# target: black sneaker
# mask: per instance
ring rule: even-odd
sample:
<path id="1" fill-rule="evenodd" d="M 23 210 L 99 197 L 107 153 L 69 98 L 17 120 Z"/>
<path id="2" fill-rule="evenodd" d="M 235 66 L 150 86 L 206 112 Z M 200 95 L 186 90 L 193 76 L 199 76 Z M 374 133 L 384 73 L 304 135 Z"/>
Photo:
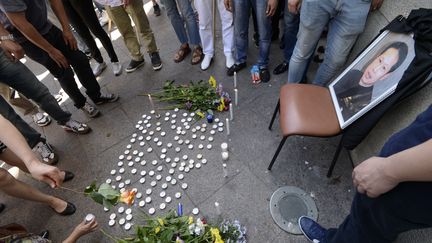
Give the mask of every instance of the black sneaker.
<path id="1" fill-rule="evenodd" d="M 162 63 L 158 52 L 154 52 L 150 54 L 151 61 L 153 69 L 156 71 L 161 69 L 162 67 Z"/>
<path id="2" fill-rule="evenodd" d="M 139 68 L 140 66 L 144 65 L 144 59 L 140 61 L 131 60 L 129 64 L 125 70 L 125 71 L 129 73 L 129 72 L 133 72 Z"/>
<path id="3" fill-rule="evenodd" d="M 101 93 L 97 100 L 93 100 L 96 105 L 99 105 L 107 103 L 111 103 L 116 102 L 119 98 L 119 96 L 115 94 L 107 93 Z"/>
<path id="4" fill-rule="evenodd" d="M 243 63 L 237 64 L 235 64 L 229 68 L 228 67 L 227 74 L 229 76 L 233 76 L 234 74 L 234 72 L 238 72 L 242 69 L 246 67 L 246 63 L 244 61 Z"/>
<path id="5" fill-rule="evenodd" d="M 260 80 L 265 83 L 266 83 L 270 81 L 270 73 L 268 69 L 266 68 L 260 68 L 259 75 L 260 73 Z"/>
<path id="6" fill-rule="evenodd" d="M 90 132 L 91 130 L 91 128 L 89 127 L 84 123 L 71 119 L 61 126 L 62 127 L 67 131 L 79 134 L 86 134 Z"/>
<path id="7" fill-rule="evenodd" d="M 158 4 L 157 4 L 153 6 L 154 11 L 154 15 L 156 16 L 160 16 L 161 14 L 161 10 Z"/>
<path id="8" fill-rule="evenodd" d="M 288 63 L 286 63 L 285 61 L 283 62 L 276 67 L 273 71 L 273 74 L 278 75 L 283 73 L 287 71 L 288 69 Z"/>

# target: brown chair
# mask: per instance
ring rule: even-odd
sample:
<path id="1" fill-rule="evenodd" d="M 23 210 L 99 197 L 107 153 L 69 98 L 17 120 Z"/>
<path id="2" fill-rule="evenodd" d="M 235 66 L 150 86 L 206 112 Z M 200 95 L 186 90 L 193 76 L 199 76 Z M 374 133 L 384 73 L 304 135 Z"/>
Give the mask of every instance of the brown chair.
<path id="1" fill-rule="evenodd" d="M 274 163 L 287 138 L 293 135 L 300 135 L 316 137 L 331 137 L 340 134 L 342 131 L 340 127 L 331 97 L 329 89 L 327 88 L 309 84 L 284 84 L 280 91 L 280 97 L 269 126 L 270 131 L 278 111 L 280 114 L 280 126 L 283 136 L 282 140 L 279 145 L 268 167 L 270 171 Z M 343 144 L 340 143 L 328 172 L 326 176 L 330 177 L 335 164 Z"/>

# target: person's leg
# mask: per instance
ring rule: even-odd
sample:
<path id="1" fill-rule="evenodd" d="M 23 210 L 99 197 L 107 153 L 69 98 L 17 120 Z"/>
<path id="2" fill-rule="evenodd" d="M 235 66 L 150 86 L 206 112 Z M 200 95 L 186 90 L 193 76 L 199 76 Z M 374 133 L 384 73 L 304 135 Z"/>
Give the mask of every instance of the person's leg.
<path id="1" fill-rule="evenodd" d="M 249 0 L 237 0 L 233 2 L 234 24 L 234 41 L 236 49 L 236 63 L 239 64 L 246 63 L 248 47 L 248 34 L 249 22 L 250 10 L 251 6 Z"/>
<path id="2" fill-rule="evenodd" d="M 72 1 L 68 0 L 63 0 L 64 9 L 67 14 L 69 20 L 74 29 L 78 34 L 90 50 L 91 54 L 91 57 L 95 59 L 99 63 L 103 63 L 103 58 L 99 49 L 97 46 L 95 41 L 89 30 L 80 15 L 81 9 L 77 10 L 73 4 L 72 6 Z M 91 3 L 90 11 L 94 11 Z M 81 4 L 82 4 L 88 0 L 83 0 Z M 100 26 L 98 22 L 96 23 Z"/>
<path id="3" fill-rule="evenodd" d="M 14 91 L 10 88 L 10 86 L 4 83 L 0 79 L 0 95 L 9 103 L 14 106 L 15 110 L 16 109 L 24 115 L 30 114 L 34 114 L 38 112 L 38 107 L 30 101 L 25 97 L 21 95 L 17 98 L 14 97 L 15 95 Z"/>
<path id="4" fill-rule="evenodd" d="M 141 0 L 134 0 L 126 7 L 126 11 L 132 18 L 143 41 L 146 48 L 146 51 L 150 54 L 158 51 L 154 35 L 151 28 L 146 14 L 143 7 L 143 1 Z"/>
<path id="5" fill-rule="evenodd" d="M 285 46 L 283 52 L 284 50 L 284 62 L 289 63 L 295 46 L 297 41 L 297 33 L 298 35 L 300 16 L 297 14 L 289 13 L 288 8 L 285 8 L 284 13 L 284 40 Z"/>
<path id="6" fill-rule="evenodd" d="M 60 124 L 64 124 L 71 119 L 71 114 L 62 110 L 55 99 L 51 94 L 46 86 L 37 79 L 34 75 L 25 65 L 20 62 L 15 63 L 10 61 L 2 54 L 0 57 L 0 81 L 8 85 L 24 95 L 26 97 L 32 100 L 38 104 L 40 108 L 46 112 Z"/>
<path id="7" fill-rule="evenodd" d="M 200 19 L 199 24 L 199 31 L 200 37 L 202 41 L 203 52 L 205 56 L 214 57 L 214 48 L 212 24 L 213 22 L 212 2 L 207 0 L 195 0 L 194 3 Z"/>
<path id="8" fill-rule="evenodd" d="M 192 8 L 191 3 L 189 0 L 177 0 L 178 5 L 182 14 L 185 24 L 186 24 L 187 34 L 189 38 L 189 42 L 190 44 L 195 46 L 199 46 L 201 43 L 196 15 L 195 14 Z"/>
<path id="9" fill-rule="evenodd" d="M 121 6 L 117 7 L 112 7 L 106 6 L 106 11 L 117 27 L 123 38 L 125 44 L 133 60 L 138 61 L 143 61 L 143 56 L 140 50 L 140 46 L 128 14 L 125 9 Z"/>
<path id="10" fill-rule="evenodd" d="M 63 53 L 66 58 L 71 66 L 72 66 L 75 73 L 83 87 L 86 89 L 86 93 L 95 103 L 99 103 L 100 98 L 101 96 L 100 87 L 94 75 L 87 59 L 85 55 L 81 52 L 76 50 L 72 50 L 69 46 L 66 45 L 62 38 L 62 33 L 57 27 L 53 27 L 48 34 L 44 36 L 53 46 Z"/>
<path id="11" fill-rule="evenodd" d="M 257 18 L 258 29 L 259 35 L 259 56 L 257 62 L 258 67 L 261 69 L 268 68 L 269 56 L 271 41 L 272 30 L 271 23 L 271 17 L 266 17 L 267 1 L 265 0 L 252 0 L 254 10 Z"/>
<path id="12" fill-rule="evenodd" d="M 335 5 L 329 1 L 303 0 L 300 15 L 300 23 L 297 41 L 289 64 L 288 79 L 288 83 L 297 83 L 301 82 L 307 67 L 308 61 L 312 55 L 315 47 L 319 39 L 324 28 L 327 24 L 334 11 Z"/>
<path id="13" fill-rule="evenodd" d="M 2 191 L 10 196 L 27 200 L 43 203 L 48 205 L 52 208 L 59 213 L 63 212 L 67 206 L 67 202 L 56 197 L 45 194 L 31 186 L 20 181 L 15 179 L 6 169 L 0 168 L 0 190 Z"/>
<path id="14" fill-rule="evenodd" d="M 370 5 L 370 1 L 346 0 L 336 7 L 337 14 L 330 22 L 329 30 L 327 40 L 327 44 L 323 63 L 321 64 L 313 81 L 313 84 L 324 86 L 337 74 L 345 63 L 358 36 L 363 31 L 369 11 Z"/>
<path id="15" fill-rule="evenodd" d="M 187 37 L 186 32 L 184 25 L 184 22 L 179 13 L 179 11 L 177 7 L 177 4 L 175 0 L 161 0 L 162 3 L 165 7 L 167 14 L 167 15 L 170 20 L 171 24 L 173 27 L 177 37 L 179 41 L 182 45 L 187 43 L 189 42 Z"/>
<path id="16" fill-rule="evenodd" d="M 35 147 L 38 143 L 42 141 L 45 142 L 45 139 L 41 137 L 41 134 L 34 129 L 25 122 L 1 96 L 0 97 L 0 114 L 3 116 L 13 124 L 20 132 L 25 138 L 28 144 L 31 148 Z"/>
<path id="17" fill-rule="evenodd" d="M 75 9 L 81 20 L 85 25 L 86 28 L 90 29 L 94 36 L 96 36 L 101 42 L 103 46 L 107 52 L 110 58 L 111 62 L 118 62 L 118 58 L 115 51 L 111 41 L 108 35 L 99 23 L 98 19 L 94 10 L 92 6 L 92 0 L 67 0 L 74 9 Z M 94 42 L 93 36 L 92 38 L 93 42 Z"/>
<path id="18" fill-rule="evenodd" d="M 233 15 L 231 12 L 227 11 L 225 7 L 224 6 L 224 1 L 222 0 L 217 0 L 217 5 L 221 21 L 222 27 L 223 47 L 224 53 L 226 57 L 231 56 L 233 55 L 234 45 L 234 30 L 233 19 Z"/>

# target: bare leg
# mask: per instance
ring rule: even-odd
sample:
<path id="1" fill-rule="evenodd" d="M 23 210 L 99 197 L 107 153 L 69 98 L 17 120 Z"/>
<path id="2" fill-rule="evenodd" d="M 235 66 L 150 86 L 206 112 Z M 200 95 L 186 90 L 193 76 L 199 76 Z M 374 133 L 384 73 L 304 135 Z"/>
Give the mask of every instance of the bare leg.
<path id="1" fill-rule="evenodd" d="M 57 212 L 62 212 L 67 206 L 67 202 L 58 198 L 45 194 L 27 184 L 15 179 L 9 172 L 4 169 L 0 168 L 0 190 L 11 196 L 19 198 L 47 204 Z"/>

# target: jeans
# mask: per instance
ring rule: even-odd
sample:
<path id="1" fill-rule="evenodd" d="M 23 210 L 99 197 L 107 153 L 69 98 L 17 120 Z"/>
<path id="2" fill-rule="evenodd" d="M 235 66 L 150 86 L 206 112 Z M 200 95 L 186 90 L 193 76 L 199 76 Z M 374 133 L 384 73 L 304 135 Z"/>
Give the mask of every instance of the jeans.
<path id="1" fill-rule="evenodd" d="M 119 6 L 115 7 L 105 6 L 108 14 L 116 25 L 122 36 L 125 44 L 133 60 L 138 61 L 143 61 L 143 56 L 140 50 L 140 45 L 131 22 L 131 17 L 134 22 L 137 30 L 143 41 L 145 46 L 148 53 L 153 53 L 158 51 L 155 39 L 146 14 L 143 7 L 143 0 L 133 0 L 127 7 Z"/>
<path id="2" fill-rule="evenodd" d="M 247 57 L 248 43 L 249 36 L 248 35 L 249 24 L 250 8 L 256 13 L 259 37 L 259 56 L 257 62 L 258 68 L 268 68 L 270 46 L 271 42 L 272 29 L 271 24 L 271 17 L 266 17 L 267 0 L 233 0 L 234 24 L 234 38 L 236 50 L 236 62 L 237 64 L 246 62 Z"/>
<path id="3" fill-rule="evenodd" d="M 63 124 L 70 120 L 71 114 L 62 110 L 55 98 L 51 94 L 46 86 L 38 80 L 34 74 L 23 64 L 20 62 L 12 62 L 4 55 L 3 51 L 0 51 L 0 82 L 1 82 L 11 87 L 25 96 L 38 104 L 40 108 L 46 112 L 60 124 Z"/>
<path id="4" fill-rule="evenodd" d="M 302 76 L 306 69 L 308 60 L 313 54 L 318 41 L 325 26 L 329 23 L 329 30 L 327 38 L 327 44 L 323 63 L 321 64 L 313 81 L 313 84 L 324 86 L 337 74 L 344 64 L 359 34 L 363 31 L 370 7 L 370 0 L 303 0 L 301 8 L 299 33 L 297 42 L 289 65 L 288 80 L 289 83 L 297 83 L 301 81 Z"/>
<path id="5" fill-rule="evenodd" d="M 300 17 L 299 14 L 294 14 L 288 11 L 288 7 L 287 5 L 284 9 L 284 35 L 283 33 L 284 48 L 283 53 L 284 51 L 284 59 L 286 63 L 289 63 L 295 46 L 297 41 L 297 33 L 298 35 Z"/>
<path id="6" fill-rule="evenodd" d="M 370 198 L 363 194 L 357 193 L 354 199 L 350 213 L 338 229 L 330 229 L 327 234 L 325 243 L 389 243 L 394 242 L 399 233 L 413 229 L 432 227 L 432 211 L 429 209 L 432 204 L 432 182 L 402 182 L 390 191 L 376 198 Z M 392 136 L 386 143 L 380 153 L 380 157 L 387 157 L 425 142 L 432 138 L 432 105 L 426 111 L 417 117 L 417 118 L 411 125 Z"/>
<path id="7" fill-rule="evenodd" d="M 6 101 L 1 95 L 0 97 L 0 114 L 3 116 L 13 124 L 25 138 L 29 146 L 29 147 L 33 148 L 34 147 L 41 141 L 45 142 L 45 139 L 41 137 L 41 134 L 34 129 L 23 120 Z M 1 72 L 3 73 L 3 71 L 0 71 Z"/>
<path id="8" fill-rule="evenodd" d="M 192 8 L 191 4 L 189 0 L 161 0 L 161 2 L 165 7 L 168 16 L 170 20 L 179 41 L 182 44 L 188 43 L 192 45 L 200 45 L 201 41 L 200 40 L 198 25 L 196 16 Z M 179 10 L 177 7 L 177 2 L 179 7 L 182 14 L 182 18 L 180 15 Z M 186 29 L 184 28 L 186 24 Z"/>
<path id="9" fill-rule="evenodd" d="M 64 43 L 62 32 L 57 27 L 53 26 L 47 34 L 43 36 L 47 41 L 61 52 L 63 53 L 69 63 L 73 68 L 81 83 L 86 90 L 87 95 L 95 102 L 97 102 L 100 96 L 100 87 L 93 73 L 86 56 L 81 51 L 73 50 Z M 80 91 L 74 78 L 74 74 L 71 67 L 65 69 L 58 66 L 56 62 L 47 55 L 49 54 L 29 41 L 26 41 L 21 44 L 27 56 L 39 63 L 49 70 L 52 75 L 57 78 L 63 90 L 67 93 L 74 103 L 75 107 L 80 108 L 84 106 L 86 99 Z"/>
<path id="10" fill-rule="evenodd" d="M 109 37 L 105 31 L 101 26 L 94 10 L 93 4 L 91 0 L 62 0 L 66 12 L 69 18 L 70 22 L 75 30 L 79 35 L 90 50 L 92 57 L 99 63 L 103 62 L 102 56 L 90 31 L 99 39 L 107 52 L 112 62 L 118 62 L 118 58 L 115 52 L 111 41 Z"/>

